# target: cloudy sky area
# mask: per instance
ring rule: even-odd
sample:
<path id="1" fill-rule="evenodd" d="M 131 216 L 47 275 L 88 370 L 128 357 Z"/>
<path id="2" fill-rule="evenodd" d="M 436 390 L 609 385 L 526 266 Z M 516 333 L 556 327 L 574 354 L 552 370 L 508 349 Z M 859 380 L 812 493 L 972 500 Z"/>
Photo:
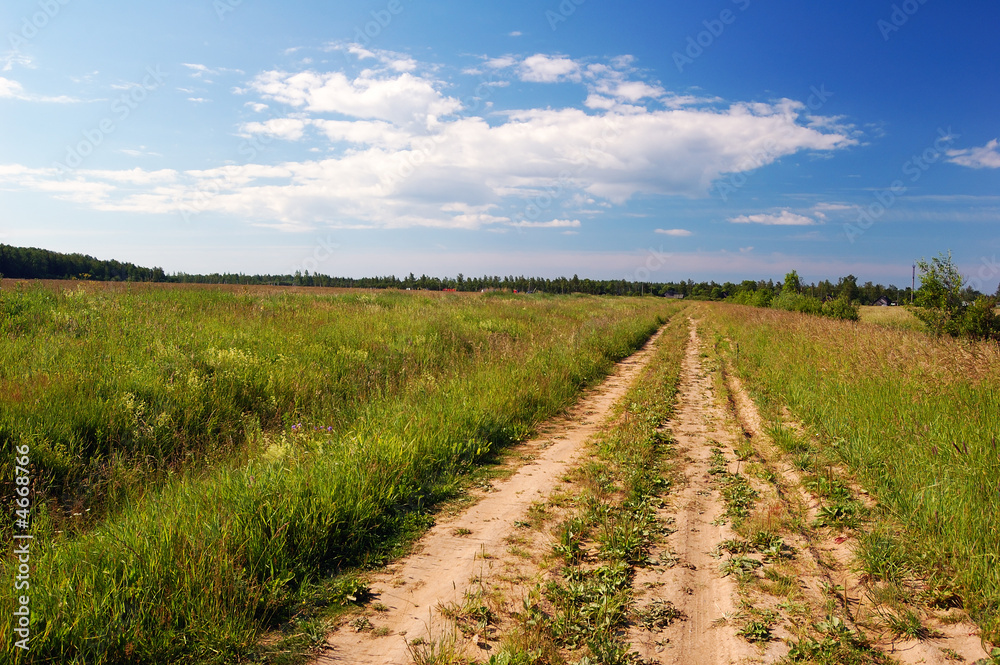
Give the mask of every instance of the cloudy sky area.
<path id="1" fill-rule="evenodd" d="M 809 281 L 853 273 L 861 279 L 906 285 L 912 260 L 950 250 L 969 277 L 991 293 L 1000 281 L 1000 79 L 999 6 L 985 0 L 830 1 L 750 0 L 609 3 L 599 0 L 505 1 L 485 3 L 384 0 L 351 3 L 201 0 L 154 3 L 84 0 L 10 0 L 0 8 L 0 242 L 93 254 L 181 272 L 291 272 L 300 268 L 348 277 L 392 273 L 573 275 L 651 280 L 777 278 L 794 267 Z"/>

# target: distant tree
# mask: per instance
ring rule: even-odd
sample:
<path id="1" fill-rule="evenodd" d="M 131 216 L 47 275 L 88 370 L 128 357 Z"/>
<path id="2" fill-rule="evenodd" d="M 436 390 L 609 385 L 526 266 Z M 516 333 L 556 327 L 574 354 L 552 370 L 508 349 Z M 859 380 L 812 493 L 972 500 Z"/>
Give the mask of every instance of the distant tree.
<path id="1" fill-rule="evenodd" d="M 859 299 L 863 302 L 870 304 L 874 303 L 880 296 L 883 289 L 880 287 L 874 284 L 869 280 L 864 283 L 859 289 Z"/>
<path id="2" fill-rule="evenodd" d="M 857 279 L 852 273 L 839 279 L 836 289 L 837 296 L 846 298 L 850 303 L 858 299 L 860 294 L 857 283 Z"/>
<path id="3" fill-rule="evenodd" d="M 796 271 L 794 270 L 786 274 L 782 289 L 782 293 L 793 293 L 798 294 L 802 289 L 801 281 Z"/>
<path id="4" fill-rule="evenodd" d="M 915 313 L 935 335 L 940 335 L 946 332 L 957 334 L 956 323 L 962 311 L 962 293 L 964 279 L 953 261 L 950 250 L 946 256 L 942 254 L 928 262 L 924 260 L 917 261 L 917 266 L 920 271 L 920 286 L 916 291 L 914 303 L 918 308 Z"/>

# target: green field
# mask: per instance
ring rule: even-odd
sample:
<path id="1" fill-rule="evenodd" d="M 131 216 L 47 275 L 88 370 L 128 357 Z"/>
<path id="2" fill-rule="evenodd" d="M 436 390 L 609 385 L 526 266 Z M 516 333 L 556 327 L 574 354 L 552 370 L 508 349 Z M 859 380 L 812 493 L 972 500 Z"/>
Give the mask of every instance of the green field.
<path id="1" fill-rule="evenodd" d="M 891 327 L 822 320 L 789 313 L 738 306 L 719 306 L 712 309 L 713 328 L 752 394 L 774 422 L 779 422 L 784 407 L 814 435 L 822 449 L 846 468 L 873 495 L 909 556 L 913 576 L 929 576 L 931 587 L 945 599 L 955 597 L 980 622 L 989 640 L 1000 638 L 1000 464 L 1000 347 L 995 343 L 939 338 Z"/>
<path id="2" fill-rule="evenodd" d="M 427 510 L 454 493 L 461 475 L 530 433 L 539 421 L 556 413 L 652 334 L 677 305 L 657 299 L 418 294 L 392 292 L 321 296 L 183 289 L 69 290 L 32 287 L 2 292 L 2 397 L 0 401 L 5 509 L 12 513 L 14 449 L 29 446 L 32 470 L 35 544 L 32 579 L 33 662 L 229 662 L 254 656 L 260 634 L 306 606 L 333 605 L 354 592 L 351 580 L 335 573 L 385 560 L 404 539 L 427 523 Z M 5 595 L 0 621 L 11 625 L 11 599 Z M 3 576 L 12 585 L 16 562 L 7 559 Z"/>
<path id="3" fill-rule="evenodd" d="M 27 663 L 287 662 L 263 638 L 283 626 L 299 637 L 298 654 L 324 637 L 322 615 L 364 593 L 360 573 L 398 556 L 432 521 L 434 513 L 509 445 L 527 438 L 542 421 L 562 411 L 671 319 L 656 359 L 619 410 L 628 416 L 609 433 L 620 473 L 643 471 L 651 434 L 671 411 L 689 314 L 699 316 L 704 336 L 775 424 L 790 417 L 805 426 L 822 452 L 878 499 L 878 513 L 908 555 L 914 575 L 971 611 L 991 640 L 1000 633 L 1000 449 L 1000 351 L 995 343 L 939 339 L 908 329 L 907 310 L 893 307 L 891 321 L 865 310 L 859 323 L 728 304 L 690 304 L 656 298 L 402 292 L 293 292 L 283 289 L 119 287 L 34 285 L 0 289 L 0 440 L 4 511 L 17 514 L 17 465 L 30 470 L 32 650 L 13 650 L 11 631 L 4 631 L 0 647 Z M 13 520 L 3 521 L 3 583 L 11 589 L 18 573 Z M 0 624 L 13 625 L 14 595 L 3 594 Z"/>

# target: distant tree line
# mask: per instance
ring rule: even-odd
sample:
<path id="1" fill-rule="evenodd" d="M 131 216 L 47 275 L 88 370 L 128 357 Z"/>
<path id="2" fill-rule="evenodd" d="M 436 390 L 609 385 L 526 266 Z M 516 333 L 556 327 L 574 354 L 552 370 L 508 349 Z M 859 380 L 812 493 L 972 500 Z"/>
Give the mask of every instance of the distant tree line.
<path id="1" fill-rule="evenodd" d="M 8 278 L 25 279 L 82 279 L 102 281 L 167 281 L 167 276 L 161 268 L 146 268 L 113 260 L 99 260 L 93 257 L 79 253 L 67 254 L 36 248 L 26 248 L 0 244 L 0 274 Z"/>
<path id="2" fill-rule="evenodd" d="M 732 300 L 766 307 L 787 288 L 785 282 L 743 280 L 739 283 L 710 281 L 642 282 L 623 280 L 594 280 L 577 276 L 556 278 L 528 277 L 520 275 L 468 277 L 460 273 L 455 277 L 434 277 L 410 273 L 402 278 L 392 275 L 380 277 L 352 278 L 298 272 L 284 275 L 227 273 L 197 274 L 180 273 L 168 274 L 160 267 L 147 268 L 112 260 L 101 260 L 79 253 L 67 254 L 36 248 L 26 248 L 0 244 L 0 276 L 18 279 L 77 279 L 105 281 L 158 282 L 216 284 L 309 286 L 381 289 L 445 290 L 468 291 L 499 290 L 524 292 L 579 293 L 598 295 L 645 295 L 680 297 L 698 300 Z M 860 286 L 853 274 L 840 278 L 835 284 L 827 279 L 814 284 L 801 284 L 796 274 L 794 290 L 800 295 L 822 303 L 839 297 L 850 303 L 871 304 L 883 296 L 892 302 L 909 303 L 912 289 L 866 282 Z M 973 301 L 981 294 L 967 287 L 960 294 L 964 300 Z"/>
<path id="3" fill-rule="evenodd" d="M 859 301 L 855 296 L 859 295 L 860 290 L 856 283 L 856 278 L 852 275 L 840 279 L 837 288 L 833 291 L 826 289 L 827 280 L 822 288 L 813 287 L 804 287 L 797 272 L 793 270 L 786 275 L 779 292 L 769 287 L 752 288 L 752 283 L 746 282 L 744 287 L 726 299 L 739 304 L 780 309 L 855 321 L 859 320 Z M 821 293 L 822 297 L 814 294 Z"/>

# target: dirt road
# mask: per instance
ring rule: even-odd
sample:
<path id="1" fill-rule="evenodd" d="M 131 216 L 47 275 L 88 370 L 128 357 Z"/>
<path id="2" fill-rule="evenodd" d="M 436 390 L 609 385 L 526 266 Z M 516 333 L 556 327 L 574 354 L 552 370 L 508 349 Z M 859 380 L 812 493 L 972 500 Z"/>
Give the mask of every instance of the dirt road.
<path id="1" fill-rule="evenodd" d="M 857 532 L 819 527 L 814 522 L 823 499 L 807 490 L 806 478 L 775 445 L 757 408 L 738 378 L 723 371 L 724 359 L 706 348 L 692 320 L 673 416 L 663 426 L 675 443 L 673 487 L 656 513 L 665 536 L 655 546 L 647 563 L 633 568 L 633 617 L 655 608 L 670 608 L 676 619 L 649 630 L 632 620 L 625 637 L 642 662 L 664 665 L 719 665 L 779 662 L 795 643 L 822 650 L 827 662 L 942 664 L 986 657 L 975 626 L 958 614 L 921 610 L 927 631 L 920 640 L 901 639 L 883 629 L 872 583 L 859 577 L 854 559 Z M 604 425 L 612 409 L 651 358 L 656 336 L 639 352 L 619 364 L 612 376 L 582 399 L 566 417 L 545 427 L 546 435 L 526 443 L 521 452 L 536 457 L 462 514 L 437 524 L 422 539 L 416 552 L 377 576 L 371 586 L 376 596 L 360 623 L 346 624 L 332 634 L 315 663 L 405 665 L 413 661 L 409 645 L 434 642 L 449 633 L 456 637 L 456 651 L 474 662 L 485 662 L 509 625 L 492 626 L 493 634 L 458 633 L 440 608 L 455 607 L 482 590 L 504 588 L 508 603 L 524 597 L 535 584 L 554 573 L 538 548 L 552 550 L 549 532 L 522 530 L 532 504 L 573 505 L 574 488 L 568 471 L 581 460 L 588 439 Z M 745 502 L 738 529 L 732 527 L 740 492 Z M 919 579 L 906 582 L 919 589 Z"/>
<path id="2" fill-rule="evenodd" d="M 678 563 L 668 568 L 654 567 L 637 570 L 635 585 L 636 604 L 642 606 L 657 601 L 667 601 L 683 613 L 685 619 L 657 632 L 645 631 L 633 626 L 630 636 L 634 647 L 643 657 L 667 664 L 724 664 L 742 662 L 760 655 L 755 647 L 736 635 L 735 627 L 725 622 L 739 610 L 735 578 L 720 574 L 719 543 L 735 537 L 729 521 L 725 518 L 726 506 L 720 495 L 716 477 L 710 473 L 713 448 L 732 448 L 737 442 L 733 419 L 716 398 L 712 374 L 704 369 L 700 356 L 702 343 L 692 323 L 689 344 L 682 368 L 680 390 L 674 416 L 667 426 L 677 443 L 681 463 L 682 487 L 670 496 L 661 513 L 664 519 L 674 519 L 676 530 L 653 555 L 654 561 L 666 554 Z"/>

